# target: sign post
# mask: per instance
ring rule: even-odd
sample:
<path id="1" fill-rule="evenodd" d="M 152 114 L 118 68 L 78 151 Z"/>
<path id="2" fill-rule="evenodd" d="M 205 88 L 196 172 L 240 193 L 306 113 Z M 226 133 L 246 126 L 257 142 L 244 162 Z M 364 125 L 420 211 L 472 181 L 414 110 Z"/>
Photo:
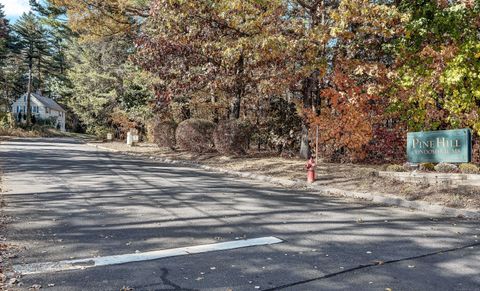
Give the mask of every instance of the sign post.
<path id="1" fill-rule="evenodd" d="M 412 132 L 407 134 L 407 151 L 408 161 L 411 163 L 423 163 L 427 162 L 434 163 L 439 163 L 443 162 L 448 163 L 469 163 L 472 159 L 472 137 L 470 129 L 461 129 L 457 130 L 450 130 L 426 132 Z"/>
<path id="2" fill-rule="evenodd" d="M 318 166 L 318 153 L 319 137 L 319 127 L 317 124 L 316 129 L 316 147 L 315 151 L 316 155 L 316 161 L 315 161 Z"/>

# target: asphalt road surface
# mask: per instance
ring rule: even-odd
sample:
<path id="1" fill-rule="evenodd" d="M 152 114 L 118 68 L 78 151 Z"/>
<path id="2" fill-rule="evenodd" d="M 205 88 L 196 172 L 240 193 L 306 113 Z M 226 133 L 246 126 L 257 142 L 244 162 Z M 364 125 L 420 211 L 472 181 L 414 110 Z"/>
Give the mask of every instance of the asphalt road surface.
<path id="1" fill-rule="evenodd" d="M 381 206 L 359 201 L 330 197 L 307 191 L 280 188 L 269 184 L 229 177 L 192 168 L 177 166 L 101 151 L 71 139 L 14 139 L 0 143 L 0 162 L 4 172 L 6 213 L 13 218 L 6 231 L 9 241 L 25 249 L 12 261 L 17 269 L 38 271 L 22 276 L 20 290 L 26 290 L 34 284 L 41 285 L 43 290 L 164 290 L 441 290 L 480 290 L 480 224 L 478 220 L 438 217 L 406 209 Z M 124 255 L 128 258 L 152 252 L 211 244 L 236 242 L 265 237 L 280 238 L 280 243 L 221 250 L 209 250 L 150 260 L 116 262 L 111 256 Z M 58 262 L 79 259 L 92 259 L 74 269 L 62 269 Z M 95 266 L 95 259 L 110 261 L 111 265 Z M 49 272 L 45 266 L 60 266 L 55 272 Z"/>

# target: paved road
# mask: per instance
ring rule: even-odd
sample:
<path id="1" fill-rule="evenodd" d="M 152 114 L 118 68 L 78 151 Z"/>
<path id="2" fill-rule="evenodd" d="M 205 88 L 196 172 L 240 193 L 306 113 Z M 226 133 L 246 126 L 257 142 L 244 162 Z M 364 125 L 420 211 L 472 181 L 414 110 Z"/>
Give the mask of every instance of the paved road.
<path id="1" fill-rule="evenodd" d="M 17 265 L 127 254 L 271 236 L 282 239 L 283 243 L 84 269 L 27 275 L 22 278 L 24 290 L 35 284 L 41 284 L 45 290 L 120 290 L 123 286 L 138 290 L 387 290 L 480 290 L 480 249 L 478 243 L 480 221 L 433 217 L 424 213 L 323 196 L 316 193 L 278 188 L 272 185 L 233 178 L 189 168 L 173 166 L 101 151 L 70 139 L 15 139 L 0 144 L 0 161 L 8 188 L 6 212 L 14 218 L 8 229 L 8 239 L 26 249 L 13 262 Z"/>

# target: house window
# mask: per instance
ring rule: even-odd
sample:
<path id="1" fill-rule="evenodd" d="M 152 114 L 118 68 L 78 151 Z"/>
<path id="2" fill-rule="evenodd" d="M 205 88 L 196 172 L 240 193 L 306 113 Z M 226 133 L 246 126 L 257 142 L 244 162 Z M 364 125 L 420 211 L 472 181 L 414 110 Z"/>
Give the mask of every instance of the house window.
<path id="1" fill-rule="evenodd" d="M 49 111 L 50 113 L 49 108 L 45 107 L 46 114 L 47 113 L 49 113 Z"/>
<path id="2" fill-rule="evenodd" d="M 26 94 L 24 97 L 24 102 L 26 102 Z"/>
<path id="3" fill-rule="evenodd" d="M 19 113 L 20 111 L 20 106 L 17 105 L 17 111 L 15 112 Z"/>

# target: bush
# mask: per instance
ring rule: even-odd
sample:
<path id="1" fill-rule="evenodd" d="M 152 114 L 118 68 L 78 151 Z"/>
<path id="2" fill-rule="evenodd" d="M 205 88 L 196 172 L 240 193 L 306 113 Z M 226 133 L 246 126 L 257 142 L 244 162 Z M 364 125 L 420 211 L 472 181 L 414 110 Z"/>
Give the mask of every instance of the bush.
<path id="1" fill-rule="evenodd" d="M 175 132 L 178 125 L 173 121 L 167 121 L 155 120 L 153 127 L 153 141 L 160 147 L 166 147 L 174 149 L 176 145 Z"/>
<path id="2" fill-rule="evenodd" d="M 249 125 L 240 121 L 236 120 L 228 120 L 220 123 L 215 130 L 213 134 L 214 144 L 217 151 L 222 154 L 226 154 L 241 155 L 245 154 L 248 149 L 250 141 L 251 133 L 251 129 Z"/>
<path id="3" fill-rule="evenodd" d="M 420 163 L 419 170 L 424 171 L 435 171 L 435 165 L 432 163 L 422 163 L 421 165 Z"/>
<path id="4" fill-rule="evenodd" d="M 468 174 L 479 174 L 480 172 L 480 170 L 478 166 L 474 164 L 468 163 L 464 163 L 459 166 L 459 170 L 463 173 Z"/>
<path id="5" fill-rule="evenodd" d="M 111 129 L 107 127 L 103 126 L 96 126 L 91 128 L 90 128 L 88 132 L 90 134 L 92 134 L 99 138 L 104 139 L 106 138 L 107 134 L 111 132 Z"/>
<path id="6" fill-rule="evenodd" d="M 111 121 L 112 129 L 115 129 L 116 135 L 118 137 L 122 139 L 122 138 L 126 138 L 128 133 L 131 129 L 134 129 L 139 128 L 139 123 L 135 121 L 132 121 L 126 112 L 119 110 L 115 110 L 111 115 Z M 106 138 L 106 132 L 104 135 L 99 135 Z"/>
<path id="7" fill-rule="evenodd" d="M 402 165 L 398 165 L 394 164 L 395 165 L 389 165 L 386 169 L 386 171 L 395 172 L 404 172 L 406 171 Z"/>
<path id="8" fill-rule="evenodd" d="M 0 127 L 5 128 L 10 128 L 15 126 L 15 119 L 13 114 L 9 113 L 4 113 L 0 112 Z"/>
<path id="9" fill-rule="evenodd" d="M 53 127 L 55 126 L 57 119 L 54 117 L 49 117 L 45 119 L 41 118 L 37 118 L 36 120 L 36 124 L 41 125 Z"/>
<path id="10" fill-rule="evenodd" d="M 259 118 L 254 129 L 252 128 L 251 144 L 255 144 L 259 150 L 262 148 L 275 150 L 280 154 L 284 152 L 288 153 L 293 152 L 298 153 L 300 146 L 300 139 L 298 138 L 301 134 L 302 130 L 302 118 L 298 113 L 294 102 L 288 102 L 288 101 L 278 97 L 271 97 L 268 101 L 266 108 L 262 109 Z"/>
<path id="11" fill-rule="evenodd" d="M 207 120 L 199 119 L 189 119 L 184 121 L 179 124 L 176 130 L 176 138 L 177 146 L 181 149 L 189 151 L 201 153 L 208 152 L 212 151 L 214 146 L 213 141 L 213 132 L 215 128 L 215 124 Z"/>
<path id="12" fill-rule="evenodd" d="M 458 168 L 456 165 L 447 163 L 440 163 L 435 166 L 435 171 L 445 173 L 453 173 L 458 172 Z"/>

